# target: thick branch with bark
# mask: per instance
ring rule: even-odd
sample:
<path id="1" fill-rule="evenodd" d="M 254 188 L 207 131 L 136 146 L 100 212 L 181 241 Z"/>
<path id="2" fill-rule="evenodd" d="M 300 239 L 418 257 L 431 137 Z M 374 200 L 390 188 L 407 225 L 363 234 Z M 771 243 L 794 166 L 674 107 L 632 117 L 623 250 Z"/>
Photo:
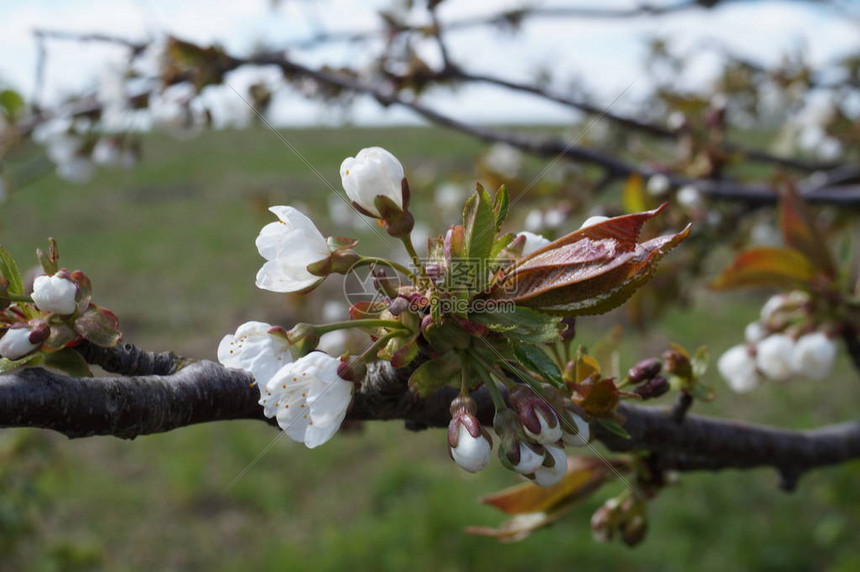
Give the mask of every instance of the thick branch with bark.
<path id="1" fill-rule="evenodd" d="M 189 361 L 169 353 L 144 352 L 128 344 L 109 350 L 95 350 L 85 345 L 80 353 L 90 362 L 124 375 L 88 378 L 71 378 L 36 367 L 0 376 L 0 427 L 35 427 L 55 430 L 71 438 L 105 435 L 127 438 L 169 431 L 197 423 L 243 419 L 267 421 L 257 403 L 259 393 L 248 374 L 207 361 Z M 806 470 L 860 458 L 860 420 L 836 424 L 809 431 L 795 431 L 688 414 L 681 423 L 664 407 L 623 405 L 619 409 L 631 438 L 625 440 L 594 423 L 595 438 L 612 451 L 652 451 L 658 467 L 685 471 L 773 467 L 779 471 L 788 488 Z M 405 420 L 408 428 L 446 427 L 450 419 L 449 405 L 457 390 L 445 389 L 423 400 L 408 390 L 406 383 L 410 370 L 394 370 L 389 364 L 372 364 L 346 418 L 353 420 Z M 478 404 L 478 416 L 487 427 L 492 424 L 493 406 L 486 392 L 480 390 L 473 394 Z"/>

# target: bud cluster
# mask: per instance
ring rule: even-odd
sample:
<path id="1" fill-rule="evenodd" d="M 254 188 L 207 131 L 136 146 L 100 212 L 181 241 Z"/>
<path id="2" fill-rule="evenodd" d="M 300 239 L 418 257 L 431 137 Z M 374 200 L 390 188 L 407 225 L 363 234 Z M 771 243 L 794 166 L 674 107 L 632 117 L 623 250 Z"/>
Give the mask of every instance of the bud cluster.
<path id="1" fill-rule="evenodd" d="M 647 523 L 645 510 L 646 506 L 644 501 L 631 494 L 625 494 L 620 498 L 612 498 L 606 501 L 593 515 L 591 521 L 592 535 L 598 542 L 608 542 L 617 538 L 629 546 L 634 546 L 640 543 L 645 537 L 647 533 Z"/>
<path id="2" fill-rule="evenodd" d="M 56 243 L 52 240 L 49 253 L 37 252 L 44 273 L 35 278 L 28 296 L 22 279 L 15 266 L 7 266 L 8 276 L 0 279 L 0 357 L 13 361 L 21 360 L 38 352 L 49 354 L 68 347 L 84 338 L 97 345 L 108 346 L 114 345 L 119 339 L 118 321 L 114 314 L 91 303 L 91 281 L 82 271 L 69 271 L 58 267 Z M 8 257 L 8 252 L 2 252 L 3 256 Z"/>
<path id="3" fill-rule="evenodd" d="M 507 468 L 524 476 L 540 486 L 549 487 L 559 483 L 567 473 L 567 456 L 564 450 L 565 444 L 577 447 L 587 445 L 589 437 L 589 427 L 587 422 L 573 410 L 574 405 L 565 406 L 565 399 L 551 386 L 542 387 L 540 396 L 535 390 L 525 386 L 518 386 L 509 393 L 510 408 L 497 409 L 493 424 L 500 441 L 498 452 L 501 463 Z M 451 404 L 452 420 L 448 431 L 449 451 L 456 463 L 469 472 L 475 472 L 488 465 L 492 442 L 474 415 L 476 402 L 469 397 L 458 397 Z"/>
<path id="4" fill-rule="evenodd" d="M 787 294 L 779 294 L 770 298 L 762 307 L 760 319 L 747 325 L 745 332 L 746 343 L 734 346 L 725 352 L 718 361 L 718 370 L 733 390 L 742 393 L 753 390 L 766 380 L 782 381 L 794 376 L 801 376 L 818 380 L 826 378 L 832 370 L 837 352 L 837 346 L 825 324 L 817 323 L 809 295 L 803 292 L 797 291 Z"/>

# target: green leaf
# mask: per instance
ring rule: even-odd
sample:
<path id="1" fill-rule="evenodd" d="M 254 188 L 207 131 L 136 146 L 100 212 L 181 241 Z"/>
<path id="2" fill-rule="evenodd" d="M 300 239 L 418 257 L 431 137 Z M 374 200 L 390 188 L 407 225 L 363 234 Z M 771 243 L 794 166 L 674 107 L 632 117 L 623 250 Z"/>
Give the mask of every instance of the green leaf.
<path id="1" fill-rule="evenodd" d="M 693 375 L 696 379 L 700 378 L 706 373 L 709 363 L 709 352 L 707 346 L 700 346 L 696 351 L 694 355 L 691 359 L 691 364 Z"/>
<path id="2" fill-rule="evenodd" d="M 4 247 L 0 246 L 0 275 L 9 281 L 8 292 L 11 294 L 24 295 L 24 290 L 23 280 L 17 264 L 11 254 Z"/>
<path id="3" fill-rule="evenodd" d="M 490 259 L 495 261 L 499 256 L 503 250 L 509 246 L 512 241 L 516 238 L 516 235 L 512 233 L 506 233 L 499 236 L 494 242 L 491 251 L 490 255 Z"/>
<path id="4" fill-rule="evenodd" d="M 477 280 L 475 286 L 475 291 L 482 291 L 486 283 L 487 278 L 483 261 L 489 259 L 496 233 L 496 219 L 489 193 L 478 183 L 475 194 L 467 201 L 463 215 L 465 234 L 466 255 L 470 263 L 478 264 Z"/>
<path id="5" fill-rule="evenodd" d="M 0 374 L 7 373 L 7 372 L 26 365 L 36 366 L 43 360 L 43 354 L 36 352 L 16 360 L 11 360 L 7 358 L 0 358 Z"/>
<path id="6" fill-rule="evenodd" d="M 410 377 L 408 383 L 409 389 L 424 399 L 440 389 L 449 385 L 459 388 L 462 364 L 459 355 L 454 352 L 448 352 L 437 358 L 429 360 L 417 368 Z"/>
<path id="7" fill-rule="evenodd" d="M 615 421 L 611 419 L 605 418 L 600 418 L 596 420 L 605 428 L 616 435 L 622 438 L 626 439 L 630 439 L 630 434 L 620 425 Z"/>
<path id="8" fill-rule="evenodd" d="M 493 211 L 495 215 L 495 231 L 498 232 L 506 221 L 509 207 L 509 194 L 506 185 L 502 185 L 495 194 L 493 201 Z"/>
<path id="9" fill-rule="evenodd" d="M 558 367 L 543 349 L 533 345 L 512 341 L 514 352 L 514 356 L 517 361 L 528 369 L 540 375 L 549 382 L 558 386 L 563 385 L 561 377 L 561 373 Z"/>
<path id="10" fill-rule="evenodd" d="M 44 366 L 59 370 L 73 377 L 92 377 L 93 375 L 83 357 L 76 351 L 70 347 L 56 352 L 45 354 Z"/>
<path id="11" fill-rule="evenodd" d="M 561 318 L 556 316 L 551 316 L 535 310 L 521 306 L 515 306 L 514 312 L 501 311 L 470 314 L 469 319 L 485 326 L 495 332 L 505 333 L 508 338 L 522 342 L 538 344 L 543 343 L 553 343 L 560 340 Z"/>
<path id="12" fill-rule="evenodd" d="M 25 104 L 23 97 L 16 91 L 9 89 L 0 91 L 0 107 L 6 110 L 8 117 L 14 119 L 23 108 Z"/>

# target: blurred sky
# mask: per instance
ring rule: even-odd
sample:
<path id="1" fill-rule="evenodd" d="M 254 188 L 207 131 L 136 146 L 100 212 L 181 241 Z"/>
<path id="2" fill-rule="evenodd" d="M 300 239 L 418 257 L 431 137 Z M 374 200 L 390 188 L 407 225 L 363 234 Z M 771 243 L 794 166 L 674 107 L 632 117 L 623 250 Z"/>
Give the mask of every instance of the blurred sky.
<path id="1" fill-rule="evenodd" d="M 539 66 L 551 67 L 560 87 L 570 85 L 572 79 L 581 77 L 600 101 L 611 101 L 632 84 L 630 90 L 616 103 L 616 109 L 629 107 L 649 86 L 642 66 L 647 38 L 657 35 L 672 38 L 692 54 L 701 39 L 720 39 L 729 47 L 762 62 L 773 62 L 789 51 L 804 50 L 815 65 L 860 49 L 860 11 L 852 9 L 853 15 L 801 2 L 758 1 L 727 5 L 711 12 L 697 9 L 659 18 L 644 17 L 630 20 L 529 19 L 521 35 L 513 37 L 490 27 L 453 32 L 448 40 L 454 58 L 472 68 L 513 79 L 530 80 Z M 262 42 L 274 48 L 300 40 L 323 28 L 328 31 L 374 29 L 379 23 L 374 9 L 390 5 L 387 1 L 308 0 L 282 2 L 274 9 L 270 0 L 91 0 L 37 1 L 0 3 L 0 79 L 30 95 L 34 86 L 36 49 L 31 30 L 37 28 L 87 32 L 106 32 L 139 40 L 168 32 L 197 42 L 221 42 L 230 50 L 243 54 Z M 471 86 L 452 93 L 430 93 L 426 101 L 432 106 L 476 122 L 563 122 L 572 119 L 571 111 L 530 97 L 513 95 L 486 86 Z M 96 87 L 107 68 L 123 59 L 122 49 L 102 45 L 51 41 L 44 98 L 48 101 Z M 279 95 L 271 117 L 277 125 L 312 125 L 338 122 L 342 118 L 294 94 Z M 294 57 L 307 63 L 360 64 L 368 60 L 371 52 L 341 45 L 294 53 Z M 439 11 L 443 21 L 525 5 L 523 1 L 447 0 Z M 372 101 L 358 102 L 349 118 L 357 124 L 410 123 L 417 121 L 407 110 L 381 109 Z M 221 87 L 206 96 L 222 116 L 242 112 L 245 105 L 231 90 Z M 716 56 L 700 56 L 681 82 L 700 82 L 712 76 L 716 67 Z M 531 5 L 624 7 L 638 4 L 635 0 L 561 0 Z M 259 72 L 238 69 L 227 80 L 239 90 L 259 76 Z M 431 63 L 439 62 L 435 48 L 430 42 L 421 52 Z M 424 11 L 416 10 L 414 20 L 421 20 Z"/>

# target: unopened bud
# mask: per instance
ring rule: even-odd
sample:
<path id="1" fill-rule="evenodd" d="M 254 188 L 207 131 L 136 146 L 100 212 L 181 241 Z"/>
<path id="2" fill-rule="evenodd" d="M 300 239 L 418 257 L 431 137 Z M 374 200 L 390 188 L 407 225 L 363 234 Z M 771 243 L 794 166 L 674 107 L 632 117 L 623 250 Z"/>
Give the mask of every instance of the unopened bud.
<path id="1" fill-rule="evenodd" d="M 662 368 L 662 364 L 659 359 L 651 358 L 639 362 L 630 369 L 628 373 L 628 378 L 630 383 L 637 384 L 653 378 L 658 374 L 659 374 Z"/>
<path id="2" fill-rule="evenodd" d="M 633 393 L 635 393 L 644 399 L 651 399 L 659 397 L 663 395 L 669 391 L 670 385 L 667 379 L 662 376 L 657 376 L 633 389 Z"/>
<path id="3" fill-rule="evenodd" d="M 492 445 L 492 440 L 475 416 L 476 405 L 473 399 L 467 396 L 461 396 L 453 400 L 450 408 L 452 416 L 448 429 L 448 443 L 450 456 L 461 468 L 472 473 L 478 472 L 487 466 L 491 457 Z"/>

